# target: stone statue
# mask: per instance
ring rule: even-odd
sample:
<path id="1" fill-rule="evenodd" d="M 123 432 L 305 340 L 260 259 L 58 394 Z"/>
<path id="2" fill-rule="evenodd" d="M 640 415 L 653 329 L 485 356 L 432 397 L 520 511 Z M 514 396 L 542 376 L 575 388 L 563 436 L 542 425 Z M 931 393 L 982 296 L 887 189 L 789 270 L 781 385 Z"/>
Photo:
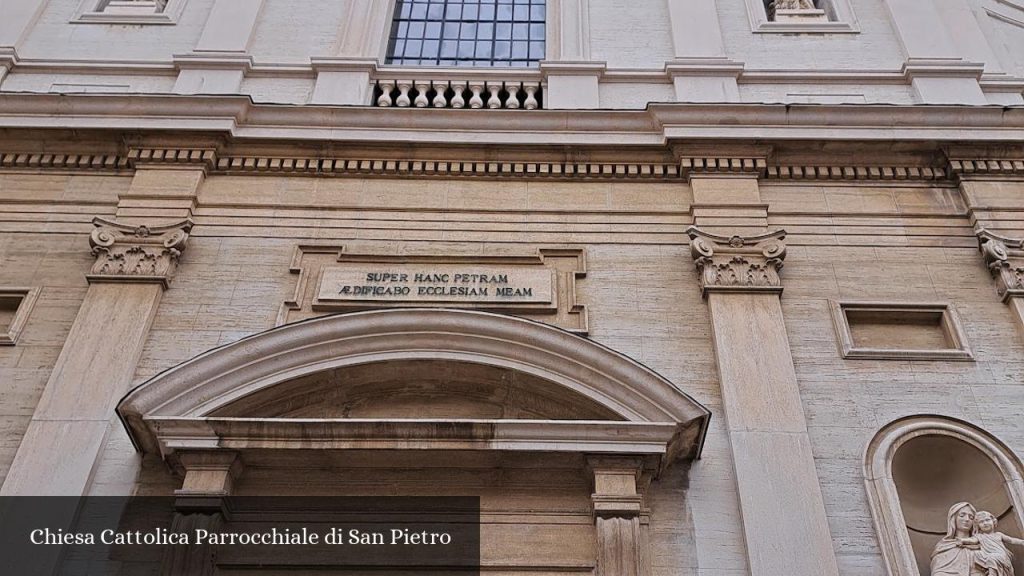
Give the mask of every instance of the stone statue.
<path id="1" fill-rule="evenodd" d="M 947 530 L 945 535 L 936 545 L 931 555 L 930 570 L 931 576 L 988 576 L 975 561 L 977 553 L 981 547 L 978 540 L 972 536 L 975 526 L 976 508 L 968 502 L 960 502 L 953 505 L 949 510 L 947 516 Z"/>
<path id="2" fill-rule="evenodd" d="M 1024 546 L 1024 540 L 1011 537 L 1000 532 L 996 532 L 997 520 L 993 514 L 987 511 L 978 511 L 975 515 L 974 521 L 975 525 L 974 536 L 979 542 L 980 549 L 975 554 L 975 562 L 984 572 L 985 576 L 1014 576 L 1014 571 L 1011 561 L 1011 554 L 1006 545 Z"/>
<path id="3" fill-rule="evenodd" d="M 776 10 L 811 10 L 816 9 L 814 0 L 776 0 L 774 4 Z"/>

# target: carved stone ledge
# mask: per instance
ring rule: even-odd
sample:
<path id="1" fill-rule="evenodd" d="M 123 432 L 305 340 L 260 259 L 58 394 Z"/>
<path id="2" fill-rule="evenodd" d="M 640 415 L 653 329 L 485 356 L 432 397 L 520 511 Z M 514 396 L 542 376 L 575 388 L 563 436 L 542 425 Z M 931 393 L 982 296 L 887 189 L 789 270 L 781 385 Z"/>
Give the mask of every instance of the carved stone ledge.
<path id="1" fill-rule="evenodd" d="M 709 233 L 692 226 L 686 231 L 691 240 L 691 254 L 699 272 L 702 293 L 705 297 L 711 291 L 736 292 L 763 292 L 782 293 L 780 273 L 786 253 L 786 245 L 782 242 L 786 234 L 783 230 L 761 235 L 748 237 L 734 236 L 729 237 Z"/>
<path id="2" fill-rule="evenodd" d="M 1004 302 L 1014 296 L 1024 296 L 1024 240 L 1000 236 L 983 228 L 976 231 L 979 242 L 979 248 L 991 273 L 997 284 L 997 291 Z"/>
<path id="3" fill-rule="evenodd" d="M 185 248 L 193 222 L 189 219 L 168 225 L 148 227 L 143 225 L 127 225 L 97 217 L 92 220 L 96 227 L 90 235 L 92 254 L 97 258 L 87 278 L 90 283 L 107 282 L 158 283 L 166 288 L 176 269 L 177 263 Z"/>

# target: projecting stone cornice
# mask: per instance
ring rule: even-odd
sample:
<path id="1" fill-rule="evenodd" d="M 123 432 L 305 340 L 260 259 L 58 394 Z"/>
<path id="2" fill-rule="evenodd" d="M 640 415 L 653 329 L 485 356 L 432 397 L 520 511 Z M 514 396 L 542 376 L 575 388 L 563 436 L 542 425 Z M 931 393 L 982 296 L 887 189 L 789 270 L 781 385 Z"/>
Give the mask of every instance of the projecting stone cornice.
<path id="1" fill-rule="evenodd" d="M 528 114 L 511 110 L 385 109 L 368 106 L 341 107 L 255 104 L 245 96 L 63 95 L 13 93 L 0 95 L 0 128 L 23 129 L 88 129 L 106 131 L 172 130 L 255 140 L 293 140 L 378 143 L 459 142 L 463 144 L 544 146 L 549 145 L 662 145 L 671 140 L 711 139 L 728 141 L 813 139 L 837 141 L 965 141 L 998 143 L 1024 140 L 1024 107 L 970 106 L 711 104 L 650 104 L 646 110 L 534 110 Z"/>
<path id="2" fill-rule="evenodd" d="M 415 449 L 441 445 L 450 439 L 449 449 L 480 449 L 661 454 L 663 467 L 675 459 L 698 457 L 710 412 L 670 382 L 639 363 L 587 339 L 552 326 L 515 317 L 476 311 L 444 309 L 388 309 L 318 317 L 277 327 L 205 353 L 160 374 L 132 390 L 116 408 L 136 446 L 148 452 L 225 445 L 219 438 L 236 437 L 243 427 L 253 431 L 239 449 L 273 445 L 279 448 L 376 448 Z M 615 417 L 609 420 L 565 422 L 542 420 L 485 421 L 445 420 L 446 424 L 383 418 L 375 425 L 350 419 L 332 422 L 252 416 L 252 409 L 242 406 L 243 415 L 223 420 L 220 412 L 246 398 L 280 402 L 296 378 L 380 362 L 396 363 L 427 358 L 501 368 L 533 376 L 548 390 L 564 390 L 575 403 L 597 404 Z M 262 417 L 262 424 L 250 425 L 237 418 Z M 449 435 L 438 438 L 438 425 Z M 314 441 L 313 428 L 323 437 Z"/>

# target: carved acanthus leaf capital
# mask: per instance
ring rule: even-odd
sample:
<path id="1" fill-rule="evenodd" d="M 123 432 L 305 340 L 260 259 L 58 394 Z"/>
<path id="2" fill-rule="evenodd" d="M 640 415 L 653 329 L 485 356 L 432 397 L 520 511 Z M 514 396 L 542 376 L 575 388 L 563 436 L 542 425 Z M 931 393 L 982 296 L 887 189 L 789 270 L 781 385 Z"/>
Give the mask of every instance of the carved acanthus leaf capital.
<path id="1" fill-rule="evenodd" d="M 786 253 L 786 247 L 783 241 L 786 234 L 783 230 L 751 237 L 717 235 L 703 231 L 696 227 L 691 227 L 686 231 L 691 240 L 691 254 L 699 272 L 702 292 L 705 296 L 712 291 L 759 292 L 782 292 L 780 273 Z"/>
<path id="2" fill-rule="evenodd" d="M 1024 296 L 1024 240 L 1010 238 L 998 235 L 983 228 L 976 231 L 979 242 L 979 247 L 986 264 L 997 283 L 997 290 L 1004 302 L 1012 296 Z"/>
<path id="3" fill-rule="evenodd" d="M 90 282 L 151 282 L 160 283 L 166 288 L 176 269 L 177 263 L 185 248 L 193 222 L 188 219 L 168 225 L 155 226 L 127 225 L 98 217 L 93 219 L 95 227 L 90 236 L 90 244 L 96 260 L 87 278 Z"/>

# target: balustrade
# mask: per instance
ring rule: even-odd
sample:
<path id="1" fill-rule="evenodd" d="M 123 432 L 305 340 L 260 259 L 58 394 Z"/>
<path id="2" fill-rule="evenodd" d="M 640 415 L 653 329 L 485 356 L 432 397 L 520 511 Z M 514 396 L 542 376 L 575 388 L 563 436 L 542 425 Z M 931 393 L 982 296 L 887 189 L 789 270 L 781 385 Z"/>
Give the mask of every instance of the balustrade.
<path id="1" fill-rule="evenodd" d="M 401 79 L 391 80 L 381 79 L 375 83 L 373 102 L 377 107 L 458 108 L 519 109 L 532 110 L 542 108 L 542 88 L 539 81 L 461 80 L 427 80 Z"/>

